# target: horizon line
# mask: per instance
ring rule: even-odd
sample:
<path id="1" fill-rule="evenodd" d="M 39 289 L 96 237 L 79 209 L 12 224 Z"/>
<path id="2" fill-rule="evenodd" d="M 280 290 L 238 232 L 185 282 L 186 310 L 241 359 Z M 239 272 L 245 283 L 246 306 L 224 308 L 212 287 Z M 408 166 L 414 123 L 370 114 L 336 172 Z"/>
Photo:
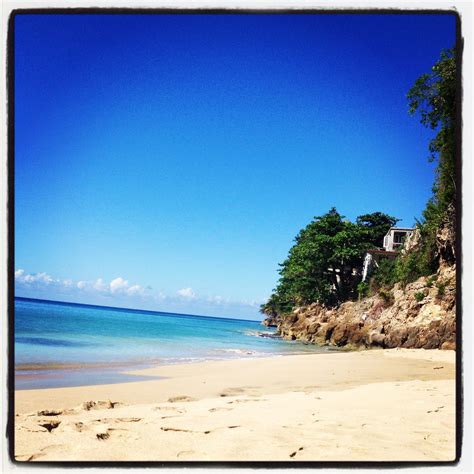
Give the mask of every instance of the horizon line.
<path id="1" fill-rule="evenodd" d="M 187 313 L 179 313 L 144 309 L 109 306 L 86 303 L 79 303 L 66 301 L 42 299 L 40 298 L 33 298 L 14 295 L 14 299 L 27 300 L 31 301 L 44 302 L 62 305 L 85 306 L 103 309 L 110 309 L 122 311 L 129 311 L 133 312 L 157 314 L 174 315 L 180 317 L 196 317 L 203 318 L 231 320 L 251 322 L 257 322 L 260 320 L 252 320 L 241 318 L 228 317 L 191 314 Z"/>

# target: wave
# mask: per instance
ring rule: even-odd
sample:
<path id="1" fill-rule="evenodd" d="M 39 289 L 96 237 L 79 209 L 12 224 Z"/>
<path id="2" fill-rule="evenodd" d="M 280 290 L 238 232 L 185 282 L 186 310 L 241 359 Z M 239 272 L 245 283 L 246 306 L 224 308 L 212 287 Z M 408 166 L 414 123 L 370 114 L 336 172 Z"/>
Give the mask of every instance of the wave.
<path id="1" fill-rule="evenodd" d="M 259 352 L 246 349 L 229 348 L 227 349 L 215 349 L 214 352 L 224 353 L 228 353 L 246 355 L 255 355 Z"/>
<path id="2" fill-rule="evenodd" d="M 244 332 L 245 335 L 254 337 L 271 338 L 280 338 L 280 336 L 274 332 L 268 331 L 249 330 Z"/>

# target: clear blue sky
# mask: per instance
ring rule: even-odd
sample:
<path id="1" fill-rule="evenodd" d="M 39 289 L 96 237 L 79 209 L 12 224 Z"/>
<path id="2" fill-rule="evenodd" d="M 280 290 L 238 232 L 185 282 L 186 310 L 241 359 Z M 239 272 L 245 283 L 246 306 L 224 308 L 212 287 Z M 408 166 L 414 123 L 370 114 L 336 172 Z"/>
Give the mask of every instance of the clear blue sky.
<path id="1" fill-rule="evenodd" d="M 276 286 L 278 265 L 285 257 L 298 230 L 333 206 L 348 218 L 379 210 L 403 219 L 401 225 L 412 225 L 430 196 L 434 166 L 427 161 L 430 132 L 408 113 L 406 94 L 419 75 L 428 72 L 442 50 L 455 44 L 455 16 L 445 15 L 43 15 L 19 15 L 15 21 L 15 186 L 17 295 L 231 317 L 258 318 L 258 307 Z"/>

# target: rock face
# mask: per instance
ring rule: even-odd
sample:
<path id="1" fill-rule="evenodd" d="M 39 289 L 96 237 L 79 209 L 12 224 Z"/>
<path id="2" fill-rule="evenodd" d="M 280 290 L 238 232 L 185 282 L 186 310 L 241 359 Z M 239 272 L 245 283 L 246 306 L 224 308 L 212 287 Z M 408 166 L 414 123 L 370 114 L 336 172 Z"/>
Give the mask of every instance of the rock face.
<path id="1" fill-rule="evenodd" d="M 456 329 L 455 308 L 455 266 L 444 267 L 434 276 L 429 278 L 423 277 L 403 288 L 398 284 L 389 292 L 367 298 L 357 302 L 347 302 L 334 309 L 328 309 L 316 304 L 298 308 L 291 314 L 281 320 L 277 327 L 281 336 L 288 339 L 297 339 L 310 343 L 325 345 L 357 347 L 379 346 L 385 348 L 403 347 L 407 348 L 444 349 L 454 349 Z"/>
<path id="2" fill-rule="evenodd" d="M 420 242 L 421 237 L 420 235 L 420 231 L 417 227 L 411 234 L 409 234 L 405 241 L 402 250 L 401 248 L 401 253 L 404 254 L 411 252 L 418 249 Z"/>
<path id="3" fill-rule="evenodd" d="M 385 348 L 402 347 L 406 348 L 445 349 L 455 349 L 456 333 L 456 280 L 454 207 L 441 226 L 437 235 L 437 256 L 439 263 L 438 272 L 430 277 L 422 277 L 404 288 L 398 283 L 393 288 L 356 302 L 352 301 L 343 303 L 337 308 L 329 309 L 315 303 L 311 305 L 297 308 L 291 314 L 281 318 L 277 323 L 278 331 L 281 336 L 288 339 L 297 339 L 310 343 L 325 345 L 357 347 L 379 346 Z M 406 252 L 418 248 L 420 235 L 415 233 L 407 244 Z"/>
<path id="4" fill-rule="evenodd" d="M 455 209 L 453 205 L 449 205 L 446 215 L 437 233 L 436 239 L 437 255 L 440 266 L 451 265 L 455 263 L 456 259 L 456 241 L 455 237 L 456 227 L 456 222 Z"/>
<path id="5" fill-rule="evenodd" d="M 281 320 L 280 316 L 276 315 L 271 315 L 273 316 L 268 316 L 263 320 L 262 324 L 268 327 L 278 327 L 278 325 Z"/>

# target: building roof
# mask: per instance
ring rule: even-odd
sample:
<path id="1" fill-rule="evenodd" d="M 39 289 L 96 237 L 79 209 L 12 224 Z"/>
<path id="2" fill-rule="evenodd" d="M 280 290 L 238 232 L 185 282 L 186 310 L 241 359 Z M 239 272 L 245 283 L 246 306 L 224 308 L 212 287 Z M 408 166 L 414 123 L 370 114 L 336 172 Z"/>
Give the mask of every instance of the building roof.
<path id="1" fill-rule="evenodd" d="M 416 229 L 414 228 L 410 228 L 398 227 L 394 226 L 390 228 L 385 235 L 386 236 L 387 236 L 393 231 L 406 231 L 408 232 L 413 231 Z"/>
<path id="2" fill-rule="evenodd" d="M 412 231 L 416 229 L 413 227 L 411 228 L 399 227 L 394 226 L 389 229 L 389 233 L 392 230 L 401 230 Z"/>

